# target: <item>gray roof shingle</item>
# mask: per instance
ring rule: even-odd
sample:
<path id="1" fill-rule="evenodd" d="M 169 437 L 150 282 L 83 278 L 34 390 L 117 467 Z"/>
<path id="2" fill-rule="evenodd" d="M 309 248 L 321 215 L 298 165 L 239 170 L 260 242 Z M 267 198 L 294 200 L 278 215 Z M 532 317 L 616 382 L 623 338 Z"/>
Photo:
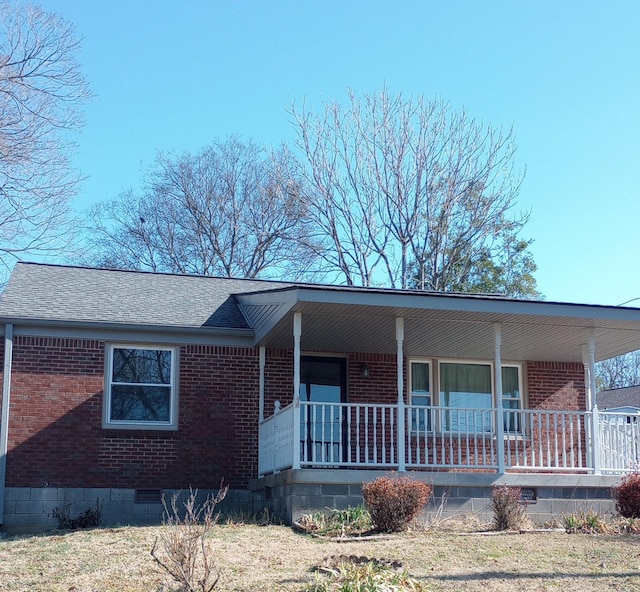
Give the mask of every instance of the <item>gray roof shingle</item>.
<path id="1" fill-rule="evenodd" d="M 233 294 L 289 287 L 293 284 L 260 280 L 244 280 L 66 266 L 26 263 L 17 263 L 5 291 L 0 297 L 0 315 L 5 318 L 116 324 L 194 328 L 198 327 L 247 329 L 249 325 L 239 308 Z"/>
<path id="2" fill-rule="evenodd" d="M 605 390 L 597 393 L 597 403 L 599 408 L 603 410 L 608 409 L 613 409 L 623 407 L 635 407 L 640 408 L 640 385 Z"/>

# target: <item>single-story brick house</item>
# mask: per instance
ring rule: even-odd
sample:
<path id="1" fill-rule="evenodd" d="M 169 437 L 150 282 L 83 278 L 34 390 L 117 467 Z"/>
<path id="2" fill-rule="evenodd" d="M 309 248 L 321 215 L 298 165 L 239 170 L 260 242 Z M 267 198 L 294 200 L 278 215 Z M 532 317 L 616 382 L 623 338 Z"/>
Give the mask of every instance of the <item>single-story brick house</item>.
<path id="1" fill-rule="evenodd" d="M 249 512 L 269 507 L 290 520 L 311 509 L 359 503 L 361 482 L 390 471 L 408 472 L 433 484 L 438 497 L 447 495 L 447 511 L 484 511 L 492 485 L 519 484 L 539 517 L 573 510 L 586 502 L 590 507 L 609 508 L 609 487 L 637 461 L 635 435 L 620 431 L 614 418 L 596 408 L 594 362 L 640 348 L 640 309 L 516 300 L 503 297 L 390 290 L 201 277 L 25 263 L 18 263 L 0 300 L 0 322 L 3 332 L 2 412 L 0 418 L 0 523 L 10 530 L 53 526 L 52 509 L 71 502 L 76 512 L 101 501 L 106 524 L 158 521 L 160 494 L 191 487 L 212 491 L 223 481 L 232 489 L 225 504 Z"/>

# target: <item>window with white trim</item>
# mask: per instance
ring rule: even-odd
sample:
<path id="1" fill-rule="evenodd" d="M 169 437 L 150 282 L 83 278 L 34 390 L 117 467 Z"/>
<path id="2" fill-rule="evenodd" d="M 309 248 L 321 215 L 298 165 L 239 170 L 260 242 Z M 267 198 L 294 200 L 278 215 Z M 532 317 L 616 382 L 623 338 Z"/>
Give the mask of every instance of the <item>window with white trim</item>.
<path id="1" fill-rule="evenodd" d="M 439 362 L 439 383 L 440 403 L 442 407 L 453 408 L 443 414 L 443 430 L 457 432 L 491 432 L 493 428 L 491 408 L 493 407 L 492 368 L 491 364 L 459 362 Z"/>
<path id="2" fill-rule="evenodd" d="M 176 380 L 177 348 L 169 347 L 153 347 L 122 344 L 124 345 L 109 345 L 107 352 L 104 427 L 150 429 L 175 429 L 177 425 L 177 403 Z"/>
<path id="3" fill-rule="evenodd" d="M 410 369 L 411 367 L 410 385 L 411 425 L 412 431 L 432 431 L 432 413 L 430 409 L 419 409 L 420 406 L 428 407 L 432 405 L 431 386 L 431 364 L 426 361 L 410 361 Z"/>
<path id="4" fill-rule="evenodd" d="M 493 432 L 493 422 L 492 408 L 495 404 L 493 378 L 493 364 L 489 363 L 447 361 L 439 362 L 439 406 L 458 409 L 447 410 L 442 416 L 443 430 L 459 432 Z M 521 369 L 520 365 L 506 364 L 501 366 L 502 378 L 502 402 L 504 410 L 503 418 L 505 434 L 517 434 L 522 432 L 522 414 L 518 412 L 523 408 L 522 402 Z"/>
<path id="5" fill-rule="evenodd" d="M 506 434 L 518 434 L 522 433 L 522 414 L 518 412 L 523 409 L 522 402 L 522 395 L 520 366 L 512 365 L 503 365 L 501 370 L 502 372 L 502 385 L 504 416 L 504 429 Z"/>

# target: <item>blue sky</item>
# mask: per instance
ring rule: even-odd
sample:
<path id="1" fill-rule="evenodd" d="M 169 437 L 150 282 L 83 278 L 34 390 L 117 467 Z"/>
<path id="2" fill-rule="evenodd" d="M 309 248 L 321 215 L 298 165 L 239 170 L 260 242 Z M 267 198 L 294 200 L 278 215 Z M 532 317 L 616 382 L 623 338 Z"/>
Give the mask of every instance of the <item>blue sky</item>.
<path id="1" fill-rule="evenodd" d="M 140 184 L 143 168 L 151 164 L 157 150 L 194 152 L 216 139 L 233 134 L 274 146 L 295 136 L 286 111 L 292 101 L 318 107 L 323 99 L 346 99 L 346 89 L 371 92 L 386 84 L 391 92 L 442 98 L 490 124 L 514 127 L 518 146 L 517 165 L 527 171 L 516 208 L 532 212 L 523 236 L 533 238 L 539 288 L 549 300 L 615 305 L 640 296 L 640 181 L 640 1 L 460 1 L 263 1 L 42 0 L 39 5 L 70 20 L 84 40 L 81 61 L 96 97 L 86 108 L 87 124 L 80 137 L 76 164 L 87 177 L 75 205 L 79 211 Z"/>

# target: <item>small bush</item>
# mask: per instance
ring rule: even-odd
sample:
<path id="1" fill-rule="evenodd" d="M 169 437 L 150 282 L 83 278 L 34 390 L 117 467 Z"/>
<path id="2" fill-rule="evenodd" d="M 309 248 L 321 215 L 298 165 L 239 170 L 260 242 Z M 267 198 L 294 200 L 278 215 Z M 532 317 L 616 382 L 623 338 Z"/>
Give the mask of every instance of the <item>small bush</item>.
<path id="1" fill-rule="evenodd" d="M 528 522 L 526 514 L 526 507 L 521 500 L 521 488 L 503 485 L 494 488 L 492 494 L 493 522 L 495 530 L 519 530 L 527 526 Z"/>
<path id="2" fill-rule="evenodd" d="M 634 518 L 618 518 L 614 523 L 614 532 L 622 533 L 627 534 L 640 534 L 640 519 Z"/>
<path id="3" fill-rule="evenodd" d="M 354 507 L 349 506 L 347 509 L 341 510 L 334 509 L 327 512 L 323 512 L 319 511 L 302 515 L 296 523 L 297 527 L 308 533 L 314 533 L 329 536 L 357 536 L 369 531 L 373 528 L 373 524 L 371 516 L 368 510 L 362 504 Z"/>
<path id="4" fill-rule="evenodd" d="M 387 533 L 405 531 L 408 525 L 420 512 L 431 496 L 431 487 L 423 482 L 415 480 L 409 477 L 380 477 L 372 481 L 364 483 L 362 488 L 365 505 L 369 512 L 374 525 L 377 531 Z"/>
<path id="5" fill-rule="evenodd" d="M 612 492 L 613 497 L 616 503 L 616 509 L 620 515 L 626 518 L 640 518 L 640 472 L 634 472 L 625 476 L 619 485 L 613 487 Z"/>
<path id="6" fill-rule="evenodd" d="M 583 511 L 578 514 L 571 514 L 563 516 L 561 520 L 562 525 L 567 533 L 601 534 L 602 533 L 610 532 L 611 528 L 607 524 L 603 517 L 593 510 L 589 510 L 586 514 Z"/>
<path id="7" fill-rule="evenodd" d="M 156 563 L 179 584 L 179 592 L 210 592 L 217 586 L 220 574 L 214 562 L 214 551 L 206 540 L 209 534 L 218 521 L 220 513 L 215 513 L 215 506 L 224 499 L 228 491 L 228 487 L 221 487 L 216 497 L 208 496 L 202 504 L 197 504 L 197 490 L 191 490 L 181 510 L 178 506 L 178 494 L 173 495 L 169 504 L 163 499 L 164 512 L 163 519 L 163 528 L 154 543 L 151 554 Z"/>
<path id="8" fill-rule="evenodd" d="M 345 562 L 331 569 L 323 569 L 326 578 L 317 573 L 315 583 L 305 588 L 303 592 L 388 592 L 397 591 L 418 592 L 427 591 L 423 584 L 409 576 L 406 571 L 399 571 L 375 561 L 371 561 L 361 564 L 356 564 L 349 562 Z"/>
<path id="9" fill-rule="evenodd" d="M 84 528 L 98 527 L 101 523 L 102 506 L 98 497 L 96 501 L 96 509 L 88 508 L 82 512 L 77 517 L 72 518 L 70 513 L 71 503 L 66 503 L 61 507 L 54 508 L 51 515 L 56 519 L 58 524 L 57 528 L 61 530 L 74 530 Z"/>

